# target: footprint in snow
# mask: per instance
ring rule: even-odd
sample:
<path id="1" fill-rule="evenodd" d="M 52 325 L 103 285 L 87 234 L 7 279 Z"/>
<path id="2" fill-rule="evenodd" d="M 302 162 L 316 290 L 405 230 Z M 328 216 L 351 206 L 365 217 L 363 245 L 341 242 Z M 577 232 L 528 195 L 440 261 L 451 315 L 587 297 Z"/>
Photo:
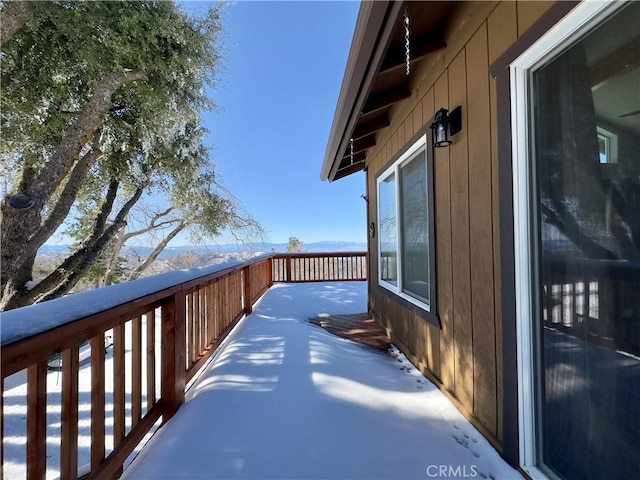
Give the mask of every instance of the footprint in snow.
<path id="1" fill-rule="evenodd" d="M 452 437 L 454 438 L 456 442 L 466 448 L 468 448 L 468 441 L 464 438 L 457 435 L 453 435 Z"/>

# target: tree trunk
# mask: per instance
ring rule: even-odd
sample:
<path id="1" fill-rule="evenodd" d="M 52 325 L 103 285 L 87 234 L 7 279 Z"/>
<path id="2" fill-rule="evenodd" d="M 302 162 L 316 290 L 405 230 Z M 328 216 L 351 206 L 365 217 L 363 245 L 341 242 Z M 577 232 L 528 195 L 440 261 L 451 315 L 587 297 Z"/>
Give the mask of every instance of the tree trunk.
<path id="1" fill-rule="evenodd" d="M 117 188 L 117 182 L 110 183 L 110 188 L 100 213 L 96 219 L 94 229 L 88 239 L 53 272 L 31 290 L 25 290 L 14 295 L 5 306 L 6 310 L 44 301 L 59 297 L 69 292 L 86 273 L 116 234 L 126 223 L 127 214 L 140 198 L 143 191 L 142 187 L 137 189 L 133 196 L 128 200 L 118 213 L 112 223 L 105 229 L 106 221 L 114 201 Z"/>
<path id="2" fill-rule="evenodd" d="M 119 231 L 112 252 L 109 257 L 106 264 L 106 270 L 104 275 L 100 280 L 99 278 L 98 288 L 112 285 L 115 272 L 118 266 L 118 261 L 120 257 L 120 253 L 125 241 L 125 229 L 123 226 Z"/>
<path id="3" fill-rule="evenodd" d="M 14 0 L 5 3 L 5 5 L 0 12 L 0 47 L 12 38 L 15 33 L 27 23 L 35 11 L 36 7 L 35 2 Z"/>

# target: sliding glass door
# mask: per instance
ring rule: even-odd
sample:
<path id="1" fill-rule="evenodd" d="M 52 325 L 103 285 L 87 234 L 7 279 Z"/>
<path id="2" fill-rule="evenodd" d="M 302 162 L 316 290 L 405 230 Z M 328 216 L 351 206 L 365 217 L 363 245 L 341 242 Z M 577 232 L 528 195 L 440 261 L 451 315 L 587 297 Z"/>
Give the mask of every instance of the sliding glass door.
<path id="1" fill-rule="evenodd" d="M 562 42 L 520 73 L 524 95 L 519 114 L 526 125 L 521 141 L 527 141 L 520 167 L 526 167 L 527 197 L 521 205 L 526 211 L 526 243 L 529 278 L 521 280 L 528 285 L 529 312 L 522 312 L 521 327 L 528 329 L 528 371 L 532 389 L 529 393 L 531 466 L 553 479 L 628 479 L 640 476 L 640 2 L 630 2 L 627 6 L 582 24 L 578 33 L 564 36 Z"/>

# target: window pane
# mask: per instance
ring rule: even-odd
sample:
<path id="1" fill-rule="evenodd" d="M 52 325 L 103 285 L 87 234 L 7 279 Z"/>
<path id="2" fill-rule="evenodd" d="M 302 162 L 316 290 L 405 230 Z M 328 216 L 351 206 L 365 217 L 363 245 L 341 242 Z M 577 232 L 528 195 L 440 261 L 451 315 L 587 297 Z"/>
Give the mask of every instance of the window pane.
<path id="1" fill-rule="evenodd" d="M 397 234 L 396 203 L 396 187 L 395 174 L 392 174 L 379 183 L 379 237 L 380 259 L 379 268 L 381 279 L 394 285 L 397 285 L 397 253 L 398 249 Z"/>
<path id="2" fill-rule="evenodd" d="M 427 190 L 427 179 L 425 151 L 423 150 L 412 160 L 400 169 L 401 185 L 401 211 L 402 225 L 401 229 L 402 249 L 402 279 L 403 291 L 429 303 L 429 240 Z"/>
<path id="3" fill-rule="evenodd" d="M 640 437 L 640 238 L 640 72 L 636 59 L 639 39 L 640 3 L 632 2 L 627 7 L 553 61 L 533 74 L 535 157 L 538 183 L 539 299 L 539 363 L 541 466 L 566 479 L 637 479 L 640 469 L 639 453 Z M 598 135 L 598 129 L 605 129 L 612 135 Z"/>

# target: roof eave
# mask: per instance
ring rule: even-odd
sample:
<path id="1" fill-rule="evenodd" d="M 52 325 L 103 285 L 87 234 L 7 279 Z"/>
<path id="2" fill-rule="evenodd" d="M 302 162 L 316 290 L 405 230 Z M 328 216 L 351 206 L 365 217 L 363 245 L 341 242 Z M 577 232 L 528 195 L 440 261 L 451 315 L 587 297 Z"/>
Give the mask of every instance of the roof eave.
<path id="1" fill-rule="evenodd" d="M 403 2 L 383 1 L 363 1 L 361 4 L 335 113 L 320 176 L 322 180 L 334 181 L 340 163 L 339 152 L 343 152 L 349 139 L 349 135 L 353 130 L 381 63 L 390 38 L 393 31 L 392 25 L 402 8 Z"/>

